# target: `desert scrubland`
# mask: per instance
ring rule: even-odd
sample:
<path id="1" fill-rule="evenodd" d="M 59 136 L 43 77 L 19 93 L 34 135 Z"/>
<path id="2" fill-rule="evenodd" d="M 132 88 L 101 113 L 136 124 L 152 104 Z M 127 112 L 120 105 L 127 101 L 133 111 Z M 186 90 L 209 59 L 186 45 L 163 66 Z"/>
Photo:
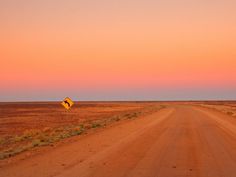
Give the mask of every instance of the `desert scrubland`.
<path id="1" fill-rule="evenodd" d="M 196 177 L 220 177 L 224 176 L 235 177 L 236 171 L 236 119 L 233 113 L 235 102 L 109 102 L 91 103 L 78 103 L 67 113 L 58 103 L 16 104 L 2 104 L 0 121 L 1 127 L 1 145 L 0 176 L 17 177 L 52 177 L 121 177 L 125 176 L 134 177 L 177 177 L 181 176 Z M 17 148 L 26 148 L 21 151 Z"/>
<path id="2" fill-rule="evenodd" d="M 0 159 L 2 159 L 10 157 L 35 147 L 49 145 L 66 138 L 86 133 L 88 130 L 107 126 L 108 125 L 122 120 L 135 118 L 141 115 L 147 114 L 162 108 L 161 104 L 146 103 L 122 102 L 124 103 L 114 102 L 85 102 L 77 103 L 69 110 L 64 109 L 59 102 L 53 102 L 49 103 L 46 102 L 42 103 L 0 103 Z"/>

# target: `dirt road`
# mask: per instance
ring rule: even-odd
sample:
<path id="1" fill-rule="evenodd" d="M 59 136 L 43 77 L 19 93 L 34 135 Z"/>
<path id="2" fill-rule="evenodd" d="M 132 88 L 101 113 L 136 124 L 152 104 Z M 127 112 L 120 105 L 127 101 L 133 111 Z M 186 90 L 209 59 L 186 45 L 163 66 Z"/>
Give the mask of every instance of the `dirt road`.
<path id="1" fill-rule="evenodd" d="M 174 105 L 148 116 L 125 122 L 115 126 L 106 128 L 96 133 L 77 138 L 77 140 L 62 146 L 56 147 L 43 153 L 7 166 L 3 166 L 0 170 L 0 177 L 86 177 L 119 177 L 123 176 L 130 177 L 199 177 L 236 177 L 236 120 L 229 116 L 212 110 L 195 106 L 185 105 Z"/>

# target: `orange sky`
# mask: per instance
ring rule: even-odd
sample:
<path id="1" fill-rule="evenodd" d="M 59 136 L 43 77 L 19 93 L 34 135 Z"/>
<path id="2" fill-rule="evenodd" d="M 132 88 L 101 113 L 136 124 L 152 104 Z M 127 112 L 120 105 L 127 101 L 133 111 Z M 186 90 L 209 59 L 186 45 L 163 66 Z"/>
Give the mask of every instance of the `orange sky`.
<path id="1" fill-rule="evenodd" d="M 161 99 L 236 99 L 236 45 L 236 3 L 232 1 L 205 0 L 195 1 L 168 0 L 164 2 L 149 0 L 136 0 L 112 2 L 107 0 L 75 0 L 63 1 L 57 0 L 45 1 L 24 0 L 22 1 L 6 0 L 0 2 L 0 44 L 1 74 L 0 101 L 31 100 L 57 100 L 67 96 L 77 99 L 90 100 L 98 100 Z"/>

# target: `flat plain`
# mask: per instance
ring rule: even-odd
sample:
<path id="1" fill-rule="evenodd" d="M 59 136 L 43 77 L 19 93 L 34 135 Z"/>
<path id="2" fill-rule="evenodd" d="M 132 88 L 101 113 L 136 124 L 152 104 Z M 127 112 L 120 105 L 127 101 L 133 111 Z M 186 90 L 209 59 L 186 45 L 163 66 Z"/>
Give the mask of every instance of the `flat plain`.
<path id="1" fill-rule="evenodd" d="M 0 103 L 0 129 L 1 145 L 0 176 L 16 177 L 20 176 L 28 177 L 32 176 L 47 177 L 51 176 L 62 177 L 89 177 L 113 177 L 129 176 L 140 177 L 199 177 L 235 177 L 236 171 L 236 102 L 206 102 L 200 102 L 78 102 L 69 112 L 62 108 L 58 102 L 32 103 Z"/>
<path id="2" fill-rule="evenodd" d="M 4 159 L 15 155 L 38 146 L 52 145 L 54 143 L 67 138 L 85 133 L 92 129 L 101 128 L 124 119 L 131 119 L 160 109 L 161 105 L 156 103 L 142 102 L 137 103 L 133 102 L 77 102 L 70 110 L 66 110 L 59 102 L 28 102 L 23 103 L 0 103 L 0 159 Z"/>

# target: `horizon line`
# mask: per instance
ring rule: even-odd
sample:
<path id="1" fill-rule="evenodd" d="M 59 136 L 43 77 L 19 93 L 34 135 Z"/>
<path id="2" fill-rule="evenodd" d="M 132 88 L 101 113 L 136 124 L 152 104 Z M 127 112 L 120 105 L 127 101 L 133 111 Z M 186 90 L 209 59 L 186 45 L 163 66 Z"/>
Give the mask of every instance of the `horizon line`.
<path id="1" fill-rule="evenodd" d="M 175 99 L 177 100 L 73 100 L 73 102 L 225 102 L 229 101 L 232 102 L 236 102 L 236 99 L 199 99 L 181 100 Z M 23 100 L 21 101 L 0 101 L 0 103 L 38 103 L 55 102 L 60 102 L 64 100 L 33 100 L 29 101 Z"/>

